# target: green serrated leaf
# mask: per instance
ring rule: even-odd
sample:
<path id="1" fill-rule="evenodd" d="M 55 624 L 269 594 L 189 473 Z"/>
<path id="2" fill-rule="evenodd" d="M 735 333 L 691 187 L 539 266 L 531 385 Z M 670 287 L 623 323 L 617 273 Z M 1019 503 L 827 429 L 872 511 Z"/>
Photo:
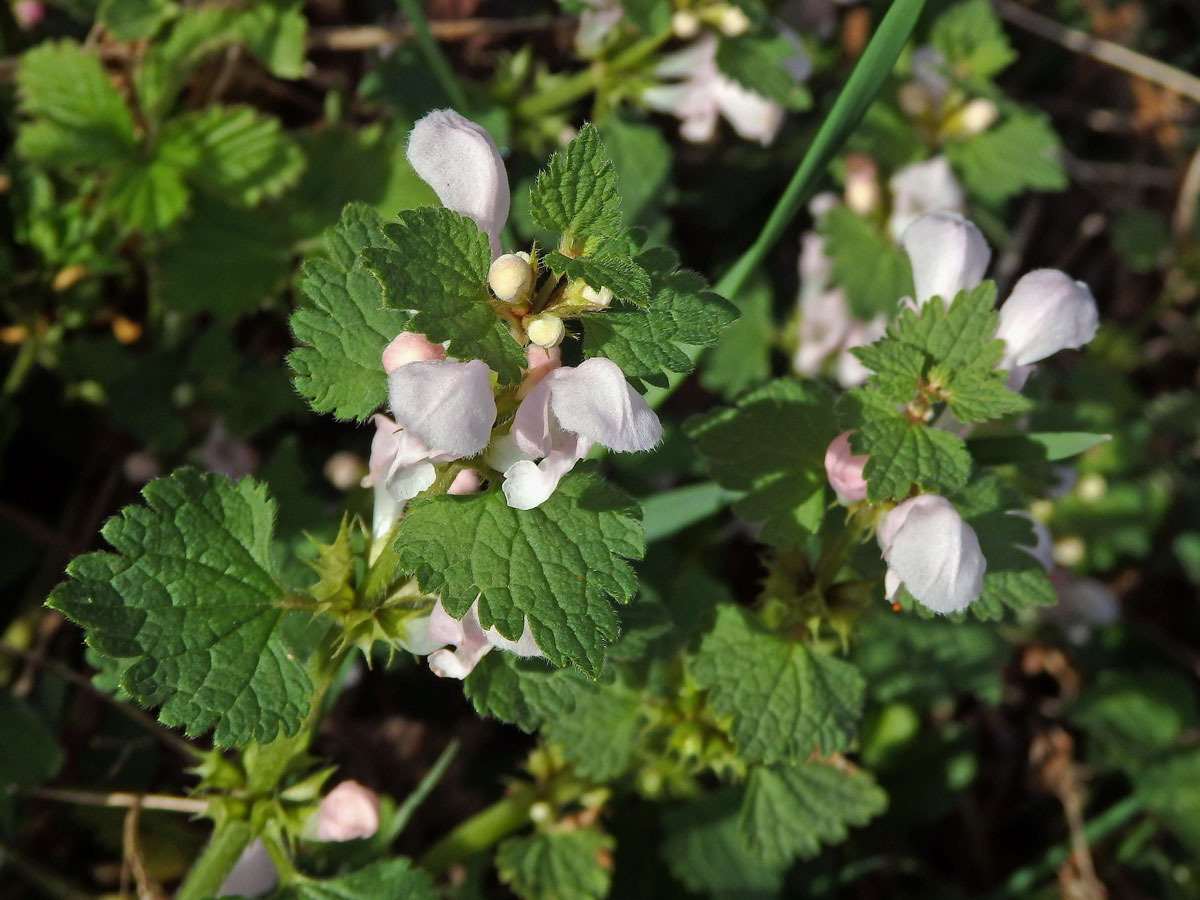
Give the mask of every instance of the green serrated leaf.
<path id="1" fill-rule="evenodd" d="M 786 866 L 770 866 L 765 864 L 749 844 L 739 822 L 739 811 L 742 801 L 742 792 L 739 788 L 727 787 L 707 794 L 663 814 L 663 824 L 666 834 L 662 854 L 673 875 L 692 892 L 703 893 L 718 900 L 777 900 L 782 888 Z"/>
<path id="2" fill-rule="evenodd" d="M 464 692 L 479 715 L 490 715 L 530 733 L 547 720 L 567 716 L 574 708 L 580 682 L 578 674 L 571 670 L 555 669 L 538 660 L 523 660 L 509 653 L 488 653 L 463 682 Z"/>
<path id="3" fill-rule="evenodd" d="M 262 115 L 249 107 L 211 106 L 203 110 L 184 113 L 168 121 L 163 127 L 158 152 L 180 169 L 186 171 L 188 179 L 199 187 L 231 203 L 252 206 L 266 198 L 277 197 L 299 180 L 304 167 L 304 156 L 300 149 L 283 131 L 277 118 Z"/>
<path id="4" fill-rule="evenodd" d="M 584 123 L 576 137 L 565 147 L 552 155 L 547 169 L 539 174 L 530 196 L 530 214 L 537 225 L 552 231 L 562 233 L 569 244 L 580 238 L 613 236 L 620 230 L 621 220 L 620 196 L 617 191 L 617 173 L 604 148 L 598 132 L 591 123 Z"/>
<path id="5" fill-rule="evenodd" d="M 81 166 L 97 168 L 112 164 L 128 155 L 135 145 L 133 119 L 123 99 L 110 82 L 99 59 L 76 44 L 65 41 L 41 43 L 22 55 L 16 77 L 20 112 L 32 120 L 21 125 L 17 138 L 17 150 L 24 158 L 54 166 Z"/>
<path id="6" fill-rule="evenodd" d="M 955 370 L 946 370 L 936 366 L 930 370 L 930 381 L 946 404 L 948 412 L 961 422 L 982 422 L 1029 410 L 1032 406 L 1031 401 L 1006 387 L 1006 373 L 998 370 L 974 367 Z"/>
<path id="7" fill-rule="evenodd" d="M 628 224 L 638 223 L 644 215 L 658 209 L 664 201 L 663 188 L 670 172 L 672 156 L 671 149 L 658 128 L 643 122 L 636 122 L 618 115 L 610 115 L 601 126 L 603 142 L 610 155 L 618 174 L 617 184 L 622 203 L 624 221 Z"/>
<path id="8" fill-rule="evenodd" d="M 969 191 L 986 203 L 996 205 L 1026 190 L 1061 191 L 1068 185 L 1068 179 L 1058 159 L 1060 141 L 1044 115 L 1013 109 L 1004 121 L 989 130 L 945 144 L 943 151 Z"/>
<path id="9" fill-rule="evenodd" d="M 314 307 L 293 312 L 290 325 L 299 345 L 288 357 L 297 390 L 317 412 L 331 412 L 336 418 L 362 420 L 372 414 L 386 398 L 386 381 L 381 354 L 388 342 L 407 327 L 408 315 L 402 311 L 383 307 L 383 293 L 378 280 L 356 263 L 362 250 L 386 246 L 381 219 L 373 209 L 361 204 L 351 204 L 344 210 L 340 224 L 326 233 L 330 260 L 312 259 L 304 267 L 301 288 Z"/>
<path id="10" fill-rule="evenodd" d="M 874 224 L 846 206 L 836 206 L 821 216 L 818 231 L 824 239 L 824 252 L 831 262 L 831 280 L 845 289 L 847 301 L 854 316 L 865 321 L 881 314 L 890 317 L 895 311 L 901 299 L 914 293 L 911 266 L 907 255 L 898 247 Z"/>
<path id="11" fill-rule="evenodd" d="M 256 0 L 240 14 L 237 24 L 238 36 L 253 56 L 260 60 L 273 75 L 287 79 L 300 79 L 304 73 L 308 21 L 304 14 L 302 0 Z"/>
<path id="12" fill-rule="evenodd" d="M 99 196 L 99 203 L 109 211 L 127 231 L 141 231 L 149 234 L 161 232 L 174 223 L 187 211 L 191 195 L 183 180 L 183 172 L 170 161 L 157 157 L 149 159 L 130 158 L 115 165 L 109 174 L 109 178 Z"/>
<path id="13" fill-rule="evenodd" d="M 998 704 L 1001 698 L 1003 668 L 1010 654 L 1010 645 L 989 625 L 943 618 L 926 619 L 904 615 L 881 615 L 864 620 L 858 628 L 852 660 L 862 670 L 874 699 L 880 704 L 905 699 L 926 708 L 938 701 L 956 697 L 959 693 L 971 693 L 985 703 Z"/>
<path id="14" fill-rule="evenodd" d="M 642 307 L 649 305 L 651 283 L 649 275 L 635 262 L 625 257 L 605 252 L 590 256 L 575 258 L 566 257 L 555 250 L 543 256 L 543 263 L 556 275 L 566 274 L 571 280 L 578 280 L 598 291 L 602 288 L 610 288 L 615 298 Z"/>
<path id="15" fill-rule="evenodd" d="M 102 0 L 96 15 L 98 20 L 119 40 L 132 41 L 151 36 L 168 21 L 179 14 L 179 6 L 171 0 Z"/>
<path id="16" fill-rule="evenodd" d="M 607 895 L 611 879 L 611 863 L 605 859 L 615 845 L 612 837 L 598 828 L 592 827 L 568 831 L 540 832 L 529 836 L 506 840 L 497 848 L 496 865 L 500 880 L 524 900 L 599 900 Z"/>
<path id="17" fill-rule="evenodd" d="M 842 428 L 853 431 L 849 439 L 854 454 L 870 454 L 863 473 L 868 486 L 867 499 L 873 503 L 889 500 L 903 500 L 908 496 L 914 483 L 929 491 L 941 494 L 953 493 L 967 483 L 971 470 L 971 459 L 962 440 L 953 434 L 910 420 L 877 391 L 857 387 L 844 395 L 837 403 L 838 417 Z"/>
<path id="18" fill-rule="evenodd" d="M 643 719 L 640 693 L 615 682 L 603 685 L 593 685 L 579 695 L 573 712 L 569 715 L 549 718 L 542 727 L 542 733 L 546 739 L 561 746 L 564 756 L 581 776 L 600 782 L 613 780 L 623 774 L 629 766 L 638 732 Z"/>
<path id="19" fill-rule="evenodd" d="M 627 378 L 662 385 L 666 383 L 668 372 L 687 373 L 695 367 L 684 346 L 709 346 L 717 341 L 723 328 L 737 318 L 736 308 L 710 290 L 703 278 L 693 272 L 682 270 L 666 275 L 652 274 L 651 302 L 645 310 L 613 309 L 585 317 L 583 347 L 585 357 L 604 356 L 618 364 Z M 653 266 L 646 264 L 648 254 L 642 254 L 637 261 L 653 273 Z"/>
<path id="20" fill-rule="evenodd" d="M 1097 679 L 1069 708 L 1068 717 L 1088 733 L 1087 758 L 1090 765 L 1116 766 L 1133 775 L 1158 755 L 1171 748 L 1185 728 L 1193 726 L 1198 722 L 1196 700 L 1191 686 L 1185 677 L 1166 669 L 1146 669 L 1135 672 L 1101 671 Z"/>
<path id="21" fill-rule="evenodd" d="M 793 545 L 817 530 L 824 512 L 826 478 L 823 461 L 827 447 L 839 431 L 833 413 L 833 394 L 817 381 L 776 380 L 743 396 L 734 408 L 720 409 L 689 421 L 684 427 L 718 483 L 729 490 L 749 492 L 734 504 L 735 511 L 748 522 L 763 522 L 762 541 L 779 546 Z"/>
<path id="22" fill-rule="evenodd" d="M 940 13 L 934 21 L 930 34 L 930 44 L 940 52 L 953 76 L 964 80 L 990 78 L 1004 69 L 1016 59 L 1016 54 L 1009 43 L 1000 22 L 988 0 L 969 0 Z"/>
<path id="23" fill-rule="evenodd" d="M 719 70 L 747 89 L 791 109 L 804 109 L 812 102 L 810 96 L 788 69 L 788 64 L 803 52 L 791 38 L 772 29 L 759 33 L 747 33 L 735 38 L 725 38 L 718 43 L 716 61 Z"/>
<path id="24" fill-rule="evenodd" d="M 384 303 L 394 309 L 413 310 L 412 328 L 434 342 L 449 341 L 448 354 L 459 359 L 482 359 L 506 384 L 518 381 L 525 361 L 522 349 L 492 308 L 487 276 L 492 258 L 487 236 L 480 232 L 474 222 L 450 210 L 431 207 L 401 211 L 396 222 L 383 227 L 388 245 L 367 247 L 363 252 L 363 261 L 382 283 Z"/>
<path id="25" fill-rule="evenodd" d="M 309 710 L 311 682 L 280 634 L 285 590 L 279 585 L 271 553 L 274 507 L 263 486 L 247 478 L 235 485 L 221 477 L 181 468 L 170 476 L 150 482 L 143 491 L 147 506 L 130 506 L 106 523 L 101 533 L 117 552 L 88 553 L 73 560 L 66 572 L 71 578 L 54 589 L 47 603 L 86 629 L 88 644 L 107 656 L 136 658 L 121 680 L 125 690 L 144 706 L 161 705 L 159 720 L 194 737 L 213 727 L 213 742 L 222 747 L 269 742 L 278 734 L 295 734 Z"/>
<path id="26" fill-rule="evenodd" d="M 733 716 L 732 734 L 744 758 L 768 763 L 806 759 L 815 751 L 824 756 L 845 748 L 854 738 L 862 707 L 864 683 L 856 669 L 847 662 L 783 638 L 764 629 L 744 609 L 724 605 L 717 610 L 715 626 L 704 638 L 692 667 L 698 685 L 710 691 L 709 702 L 716 713 Z"/>
<path id="27" fill-rule="evenodd" d="M 837 844 L 847 839 L 847 826 L 862 826 L 884 810 L 888 797 L 867 772 L 852 768 L 846 763 L 839 765 L 816 761 L 790 766 L 755 766 L 751 772 L 741 811 L 740 824 L 749 844 L 768 866 L 782 866 L 796 857 L 809 858 L 820 852 L 822 844 Z"/>
<path id="28" fill-rule="evenodd" d="M 595 678 L 603 664 L 605 643 L 616 639 L 619 625 L 608 598 L 628 603 L 636 588 L 636 575 L 624 560 L 642 557 L 645 547 L 637 507 L 627 495 L 592 475 L 576 472 L 563 479 L 550 499 L 534 510 L 512 510 L 499 490 L 465 496 L 441 496 L 414 501 L 400 527 L 396 545 L 401 565 L 415 573 L 423 590 L 438 591 L 449 614 L 461 618 L 478 599 L 478 616 L 484 628 L 495 626 L 502 635 L 515 641 L 521 636 L 526 617 L 537 645 L 552 663 L 561 667 L 570 661 Z"/>
<path id="29" fill-rule="evenodd" d="M 303 877 L 274 895 L 277 900 L 438 900 L 439 895 L 430 876 L 425 872 L 412 866 L 410 860 L 398 858 L 378 862 L 351 874 L 325 880 Z"/>

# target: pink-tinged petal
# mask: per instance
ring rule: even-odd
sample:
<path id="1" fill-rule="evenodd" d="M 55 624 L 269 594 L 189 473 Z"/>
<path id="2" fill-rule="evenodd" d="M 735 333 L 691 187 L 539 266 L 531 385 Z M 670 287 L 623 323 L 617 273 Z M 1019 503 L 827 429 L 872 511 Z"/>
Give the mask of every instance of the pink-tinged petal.
<path id="1" fill-rule="evenodd" d="M 902 242 L 911 261 L 917 304 L 922 305 L 934 296 L 940 297 L 945 305 L 949 304 L 961 290 L 972 288 L 981 282 L 990 258 L 990 251 L 979 229 L 961 216 L 951 212 L 941 211 L 921 215 L 904 232 Z"/>
<path id="2" fill-rule="evenodd" d="M 428 340 L 423 334 L 403 332 L 387 344 L 382 354 L 382 361 L 385 372 L 390 373 L 409 363 L 446 358 L 445 348 Z"/>
<path id="3" fill-rule="evenodd" d="M 715 62 L 717 47 L 717 37 L 710 32 L 706 32 L 693 42 L 680 50 L 662 57 L 654 69 L 654 74 L 661 78 L 694 78 L 711 70 L 715 72 Z"/>
<path id="4" fill-rule="evenodd" d="M 878 532 L 888 568 L 918 602 L 935 612 L 944 614 L 963 610 L 981 594 L 986 564 L 975 533 L 948 501 L 935 495 L 925 494 L 903 502 L 888 514 Z"/>
<path id="5" fill-rule="evenodd" d="M 887 321 L 886 316 L 880 315 L 866 323 L 854 322 L 847 331 L 836 360 L 835 375 L 840 385 L 844 388 L 856 387 L 864 383 L 872 372 L 851 352 L 853 348 L 870 344 L 883 337 L 886 331 Z"/>
<path id="6" fill-rule="evenodd" d="M 514 437 L 509 433 L 494 439 L 489 445 L 483 457 L 488 466 L 499 472 L 504 472 L 518 461 L 534 459 L 546 454 L 526 452 L 519 447 Z"/>
<path id="7" fill-rule="evenodd" d="M 713 87 L 713 95 L 717 108 L 738 135 L 744 139 L 757 141 L 765 147 L 775 139 L 783 120 L 783 110 L 781 106 L 754 92 L 746 89 L 733 80 L 723 76 L 718 76 Z"/>
<path id="8" fill-rule="evenodd" d="M 439 454 L 451 454 L 456 458 L 475 455 L 487 446 L 496 415 L 489 368 L 481 361 L 428 360 L 410 363 L 388 374 L 389 404 L 397 422 Z"/>
<path id="9" fill-rule="evenodd" d="M 400 644 L 406 651 L 418 656 L 425 656 L 446 645 L 449 641 L 443 640 L 444 633 L 436 635 L 432 634 L 433 613 L 411 617 L 404 622 L 404 636 Z"/>
<path id="10" fill-rule="evenodd" d="M 852 321 L 844 291 L 839 287 L 813 296 L 802 291 L 800 299 L 800 318 L 797 337 L 797 346 L 793 361 L 794 369 L 801 374 L 816 375 L 822 371 L 826 361 L 843 343 L 852 327 Z"/>
<path id="11" fill-rule="evenodd" d="M 389 418 L 378 414 L 372 417 L 376 430 L 372 443 L 368 474 L 362 481 L 363 487 L 374 487 L 374 503 L 372 533 L 376 539 L 386 534 L 398 518 L 403 503 L 429 487 L 435 479 L 436 473 L 429 459 L 430 449 L 412 433 L 401 429 Z"/>
<path id="12" fill-rule="evenodd" d="M 849 442 L 850 432 L 844 432 L 834 439 L 829 446 L 824 457 L 824 464 L 829 483 L 841 499 L 851 502 L 865 500 L 867 492 L 867 484 L 862 474 L 869 456 L 853 454 Z"/>
<path id="13" fill-rule="evenodd" d="M 505 471 L 502 489 L 509 507 L 524 510 L 533 509 L 545 502 L 553 493 L 559 482 L 591 448 L 591 442 L 571 433 L 563 436 L 562 445 L 554 450 L 538 463 L 529 460 L 517 461 Z"/>
<path id="14" fill-rule="evenodd" d="M 550 411 L 551 391 L 553 383 L 562 373 L 570 370 L 556 369 L 544 374 L 522 401 L 514 416 L 510 434 L 513 445 L 520 452 L 532 458 L 541 457 L 549 454 L 553 448 L 552 443 Z"/>
<path id="15" fill-rule="evenodd" d="M 273 890 L 278 881 L 278 874 L 261 839 L 257 837 L 243 852 L 217 892 L 218 896 L 231 895 L 246 897 L 256 897 L 264 895 Z"/>
<path id="16" fill-rule="evenodd" d="M 1062 350 L 1081 347 L 1093 338 L 1098 328 L 1098 309 L 1087 285 L 1073 280 L 1062 271 L 1041 269 L 1026 274 L 1017 282 L 1008 298 L 1000 308 L 996 337 L 1006 341 L 1004 364 L 1021 366 L 1037 362 Z"/>
<path id="17" fill-rule="evenodd" d="M 478 474 L 473 470 L 469 469 L 465 469 L 458 472 L 448 489 L 447 493 L 453 495 L 465 495 L 475 493 L 480 489 L 482 482 Z"/>
<path id="18" fill-rule="evenodd" d="M 526 348 L 525 352 L 527 363 L 525 374 L 518 392 L 518 396 L 524 398 L 549 372 L 561 367 L 561 347 L 557 346 L 548 349 L 531 343 Z"/>
<path id="19" fill-rule="evenodd" d="M 900 241 L 908 226 L 921 215 L 940 210 L 960 212 L 964 204 L 963 190 L 955 177 L 947 159 L 942 155 L 903 167 L 890 179 L 889 186 L 893 196 L 892 211 L 888 221 L 889 230 L 894 240 Z"/>
<path id="20" fill-rule="evenodd" d="M 439 677 L 460 680 L 467 678 L 481 659 L 491 650 L 492 646 L 485 641 L 482 646 L 462 648 L 455 651 L 441 649 L 430 654 L 427 658 L 427 662 L 431 671 Z"/>
<path id="21" fill-rule="evenodd" d="M 551 412 L 562 428 L 619 452 L 631 452 L 651 449 L 661 438 L 662 431 L 660 421 L 641 396 L 627 383 L 619 366 L 608 359 L 597 357 L 585 361 L 576 367 L 557 370 L 542 383 L 551 385 Z"/>
<path id="22" fill-rule="evenodd" d="M 316 833 L 319 841 L 343 841 L 367 838 L 375 834 L 379 827 L 380 801 L 377 793 L 356 781 L 348 780 L 340 783 L 323 798 L 319 807 Z"/>
<path id="23" fill-rule="evenodd" d="M 536 657 L 545 657 L 534 639 L 528 619 L 526 617 L 520 638 L 516 641 L 509 640 L 501 635 L 494 627 L 487 629 L 486 634 L 488 641 L 495 647 L 523 658 Z"/>
<path id="24" fill-rule="evenodd" d="M 508 217 L 510 201 L 509 185 L 503 161 L 493 140 L 486 130 L 450 109 L 432 111 L 416 123 L 409 139 L 407 157 L 417 174 L 431 186 L 445 207 L 471 218 L 490 239 L 493 258 L 500 253 L 499 235 Z"/>

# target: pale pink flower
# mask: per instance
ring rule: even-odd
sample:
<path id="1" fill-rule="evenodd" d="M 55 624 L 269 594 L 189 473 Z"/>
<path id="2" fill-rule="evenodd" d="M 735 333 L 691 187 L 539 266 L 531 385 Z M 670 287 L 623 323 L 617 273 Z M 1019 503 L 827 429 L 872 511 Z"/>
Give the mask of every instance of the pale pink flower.
<path id="1" fill-rule="evenodd" d="M 407 363 L 447 358 L 444 346 L 430 342 L 423 334 L 406 332 L 402 332 L 387 345 L 382 354 L 382 362 L 385 372 L 389 374 Z"/>
<path id="2" fill-rule="evenodd" d="M 317 814 L 316 836 L 319 841 L 336 842 L 368 838 L 375 834 L 379 827 L 380 811 L 380 799 L 376 792 L 353 780 L 348 780 L 340 783 L 322 799 Z"/>
<path id="3" fill-rule="evenodd" d="M 851 432 L 844 432 L 836 437 L 829 446 L 824 457 L 824 464 L 829 483 L 843 502 L 851 503 L 864 500 L 867 494 L 867 485 L 863 473 L 868 456 L 852 454 L 849 439 Z"/>
<path id="4" fill-rule="evenodd" d="M 454 455 L 433 453 L 428 446 L 408 430 L 399 428 L 395 422 L 380 413 L 371 419 L 376 428 L 372 443 L 367 475 L 362 480 L 362 486 L 374 488 L 372 534 L 377 539 L 386 536 L 398 519 L 404 503 L 431 486 L 437 477 L 433 462 L 449 461 Z"/>
<path id="5" fill-rule="evenodd" d="M 217 892 L 218 896 L 232 895 L 244 897 L 256 897 L 264 895 L 272 891 L 278 882 L 278 874 L 260 838 L 256 838 L 245 849 Z"/>
<path id="6" fill-rule="evenodd" d="M 432 111 L 416 123 L 409 138 L 407 158 L 415 171 L 435 192 L 445 207 L 472 219 L 489 238 L 493 259 L 500 254 L 500 233 L 507 219 L 510 206 L 510 192 L 504 163 L 494 142 L 485 129 L 450 109 Z"/>
<path id="7" fill-rule="evenodd" d="M 22 30 L 30 30 L 37 26 L 45 17 L 45 4 L 41 2 L 31 2 L 31 0 L 18 0 L 12 7 L 14 19 Z"/>
<path id="8" fill-rule="evenodd" d="M 428 665 L 436 675 L 460 680 L 466 678 L 482 658 L 494 647 L 525 657 L 542 656 L 541 652 L 533 638 L 527 618 L 520 640 L 512 641 L 501 636 L 494 627 L 482 629 L 478 617 L 478 600 L 461 619 L 455 619 L 447 613 L 439 600 L 431 612 L 428 622 L 429 641 L 441 647 L 428 654 Z M 452 645 L 455 649 L 451 650 L 445 645 Z"/>
<path id="9" fill-rule="evenodd" d="M 513 419 L 511 442 L 524 457 L 505 467 L 503 490 L 509 506 L 519 509 L 533 509 L 550 497 L 562 477 L 598 443 L 620 452 L 648 450 L 661 439 L 661 426 L 657 417 L 638 393 L 629 386 L 618 366 L 606 358 L 592 358 L 573 368 L 557 368 L 544 375 L 522 402 Z"/>
<path id="10" fill-rule="evenodd" d="M 1018 390 L 1034 364 L 1061 350 L 1081 347 L 1093 338 L 1098 327 L 1098 311 L 1088 286 L 1056 270 L 1043 269 L 1028 273 L 1019 280 L 1000 309 L 996 337 L 1005 341 L 1005 350 L 1000 365 L 1010 371 L 1009 386 Z M 979 229 L 961 216 L 947 212 L 935 212 L 918 217 L 904 233 L 903 242 L 911 261 L 918 305 L 937 295 L 947 306 L 958 292 L 980 284 L 991 254 Z"/>
<path id="11" fill-rule="evenodd" d="M 963 189 L 955 177 L 947 159 L 942 155 L 928 160 L 908 165 L 898 170 L 888 182 L 892 197 L 892 210 L 888 220 L 888 230 L 894 240 L 900 241 L 908 227 L 921 215 L 939 210 L 962 213 L 965 201 Z"/>
<path id="12" fill-rule="evenodd" d="M 680 134 L 687 141 L 699 143 L 711 140 L 715 134 L 718 116 L 723 116 L 740 137 L 767 145 L 774 140 L 783 119 L 783 109 L 777 104 L 745 88 L 719 71 L 716 61 L 717 37 L 707 31 L 686 48 L 664 58 L 655 69 L 655 74 L 661 79 L 683 79 L 646 88 L 642 94 L 643 102 L 652 109 L 673 115 L 680 120 Z"/>
<path id="13" fill-rule="evenodd" d="M 899 504 L 887 514 L 879 528 L 877 537 L 886 563 L 885 590 L 888 599 L 893 599 L 902 584 L 918 602 L 932 611 L 943 614 L 961 611 L 981 595 L 986 564 L 976 534 L 948 501 L 938 495 L 922 494 Z"/>
<path id="14" fill-rule="evenodd" d="M 258 468 L 260 461 L 259 453 L 246 441 L 235 438 L 228 433 L 222 419 L 215 419 L 201 448 L 201 458 L 204 466 L 208 471 L 221 475 L 235 482 L 249 475 Z"/>

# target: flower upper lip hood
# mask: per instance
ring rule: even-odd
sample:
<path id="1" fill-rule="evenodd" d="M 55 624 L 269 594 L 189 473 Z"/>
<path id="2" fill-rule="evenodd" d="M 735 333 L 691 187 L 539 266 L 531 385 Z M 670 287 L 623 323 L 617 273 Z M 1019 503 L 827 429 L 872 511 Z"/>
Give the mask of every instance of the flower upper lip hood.
<path id="1" fill-rule="evenodd" d="M 986 564 L 976 534 L 946 499 L 932 494 L 922 494 L 899 504 L 886 515 L 876 535 L 888 568 L 885 578 L 886 596 L 892 599 L 902 583 L 916 600 L 932 611 L 943 614 L 961 611 L 981 595 Z"/>
<path id="2" fill-rule="evenodd" d="M 990 249 L 978 228 L 956 213 L 943 210 L 920 216 L 905 230 L 901 241 L 911 261 L 917 306 L 922 305 L 935 295 L 948 305 L 959 291 L 973 287 L 981 282 L 990 260 Z"/>
<path id="3" fill-rule="evenodd" d="M 472 219 L 489 238 L 493 258 L 500 254 L 500 233 L 508 217 L 510 206 L 510 193 L 506 170 L 498 149 L 485 129 L 451 109 L 431 111 L 416 123 L 411 133 L 406 155 L 415 172 L 433 189 L 444 206 Z"/>

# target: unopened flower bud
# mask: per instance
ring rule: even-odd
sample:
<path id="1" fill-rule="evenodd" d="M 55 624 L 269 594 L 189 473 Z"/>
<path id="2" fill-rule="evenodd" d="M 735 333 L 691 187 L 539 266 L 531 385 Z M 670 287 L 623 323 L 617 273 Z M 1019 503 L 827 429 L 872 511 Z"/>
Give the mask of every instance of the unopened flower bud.
<path id="1" fill-rule="evenodd" d="M 534 317 L 527 323 L 526 328 L 530 341 L 539 346 L 547 349 L 557 346 L 562 340 L 565 334 L 565 327 L 561 319 L 551 314 L 541 314 Z"/>
<path id="2" fill-rule="evenodd" d="M 470 469 L 464 469 L 457 474 L 448 489 L 447 493 L 451 495 L 464 495 L 474 493 L 479 490 L 482 483 L 478 473 Z"/>
<path id="3" fill-rule="evenodd" d="M 865 154 L 855 153 L 848 156 L 845 162 L 846 177 L 845 188 L 845 198 L 847 206 L 860 215 L 869 215 L 879 208 L 881 201 L 881 193 L 877 175 L 877 168 L 873 160 Z"/>
<path id="4" fill-rule="evenodd" d="M 717 27 L 728 37 L 736 37 L 745 33 L 751 25 L 750 20 L 742 9 L 736 6 L 728 6 L 721 14 Z"/>
<path id="5" fill-rule="evenodd" d="M 1097 473 L 1088 473 L 1079 478 L 1075 490 L 1080 499 L 1086 503 L 1094 503 L 1102 499 L 1107 490 L 1107 483 L 1104 477 Z"/>
<path id="6" fill-rule="evenodd" d="M 533 274 L 528 253 L 521 252 L 501 255 L 492 263 L 488 273 L 489 286 L 498 298 L 507 302 L 515 302 L 521 300 L 528 294 L 533 282 Z"/>
<path id="7" fill-rule="evenodd" d="M 853 454 L 849 441 L 850 432 L 844 432 L 834 439 L 829 446 L 824 457 L 824 464 L 829 482 L 841 500 L 852 502 L 865 500 L 867 491 L 867 485 L 862 473 L 869 456 Z"/>
<path id="8" fill-rule="evenodd" d="M 671 20 L 671 30 L 676 37 L 682 40 L 689 40 L 699 33 L 701 23 L 698 17 L 690 11 L 681 10 L 674 13 Z"/>
<path id="9" fill-rule="evenodd" d="M 343 841 L 366 838 L 375 834 L 379 826 L 379 797 L 375 792 L 355 781 L 342 781 L 322 799 L 318 812 L 317 839 L 321 841 Z"/>
<path id="10" fill-rule="evenodd" d="M 611 303 L 614 298 L 612 290 L 604 286 L 598 291 L 589 286 L 584 286 L 581 295 L 583 299 L 589 303 L 592 307 L 601 308 L 607 308 Z"/>
<path id="11" fill-rule="evenodd" d="M 1073 535 L 1068 535 L 1055 542 L 1053 549 L 1053 561 L 1059 565 L 1066 567 L 1071 567 L 1083 561 L 1086 556 L 1087 550 L 1086 544 L 1080 537 Z"/>
<path id="12" fill-rule="evenodd" d="M 953 125 L 956 133 L 965 136 L 975 135 L 987 130 L 997 119 L 999 111 L 995 103 L 985 98 L 977 98 L 970 101 L 961 108 L 953 119 Z"/>
<path id="13" fill-rule="evenodd" d="M 441 345 L 430 342 L 423 334 L 402 332 L 387 345 L 382 354 L 383 369 L 389 374 L 412 362 L 426 361 L 446 358 L 445 350 Z"/>
<path id="14" fill-rule="evenodd" d="M 367 467 L 359 455 L 349 451 L 338 451 L 330 456 L 323 467 L 323 473 L 328 481 L 339 490 L 346 491 L 358 485 L 367 472 Z"/>

